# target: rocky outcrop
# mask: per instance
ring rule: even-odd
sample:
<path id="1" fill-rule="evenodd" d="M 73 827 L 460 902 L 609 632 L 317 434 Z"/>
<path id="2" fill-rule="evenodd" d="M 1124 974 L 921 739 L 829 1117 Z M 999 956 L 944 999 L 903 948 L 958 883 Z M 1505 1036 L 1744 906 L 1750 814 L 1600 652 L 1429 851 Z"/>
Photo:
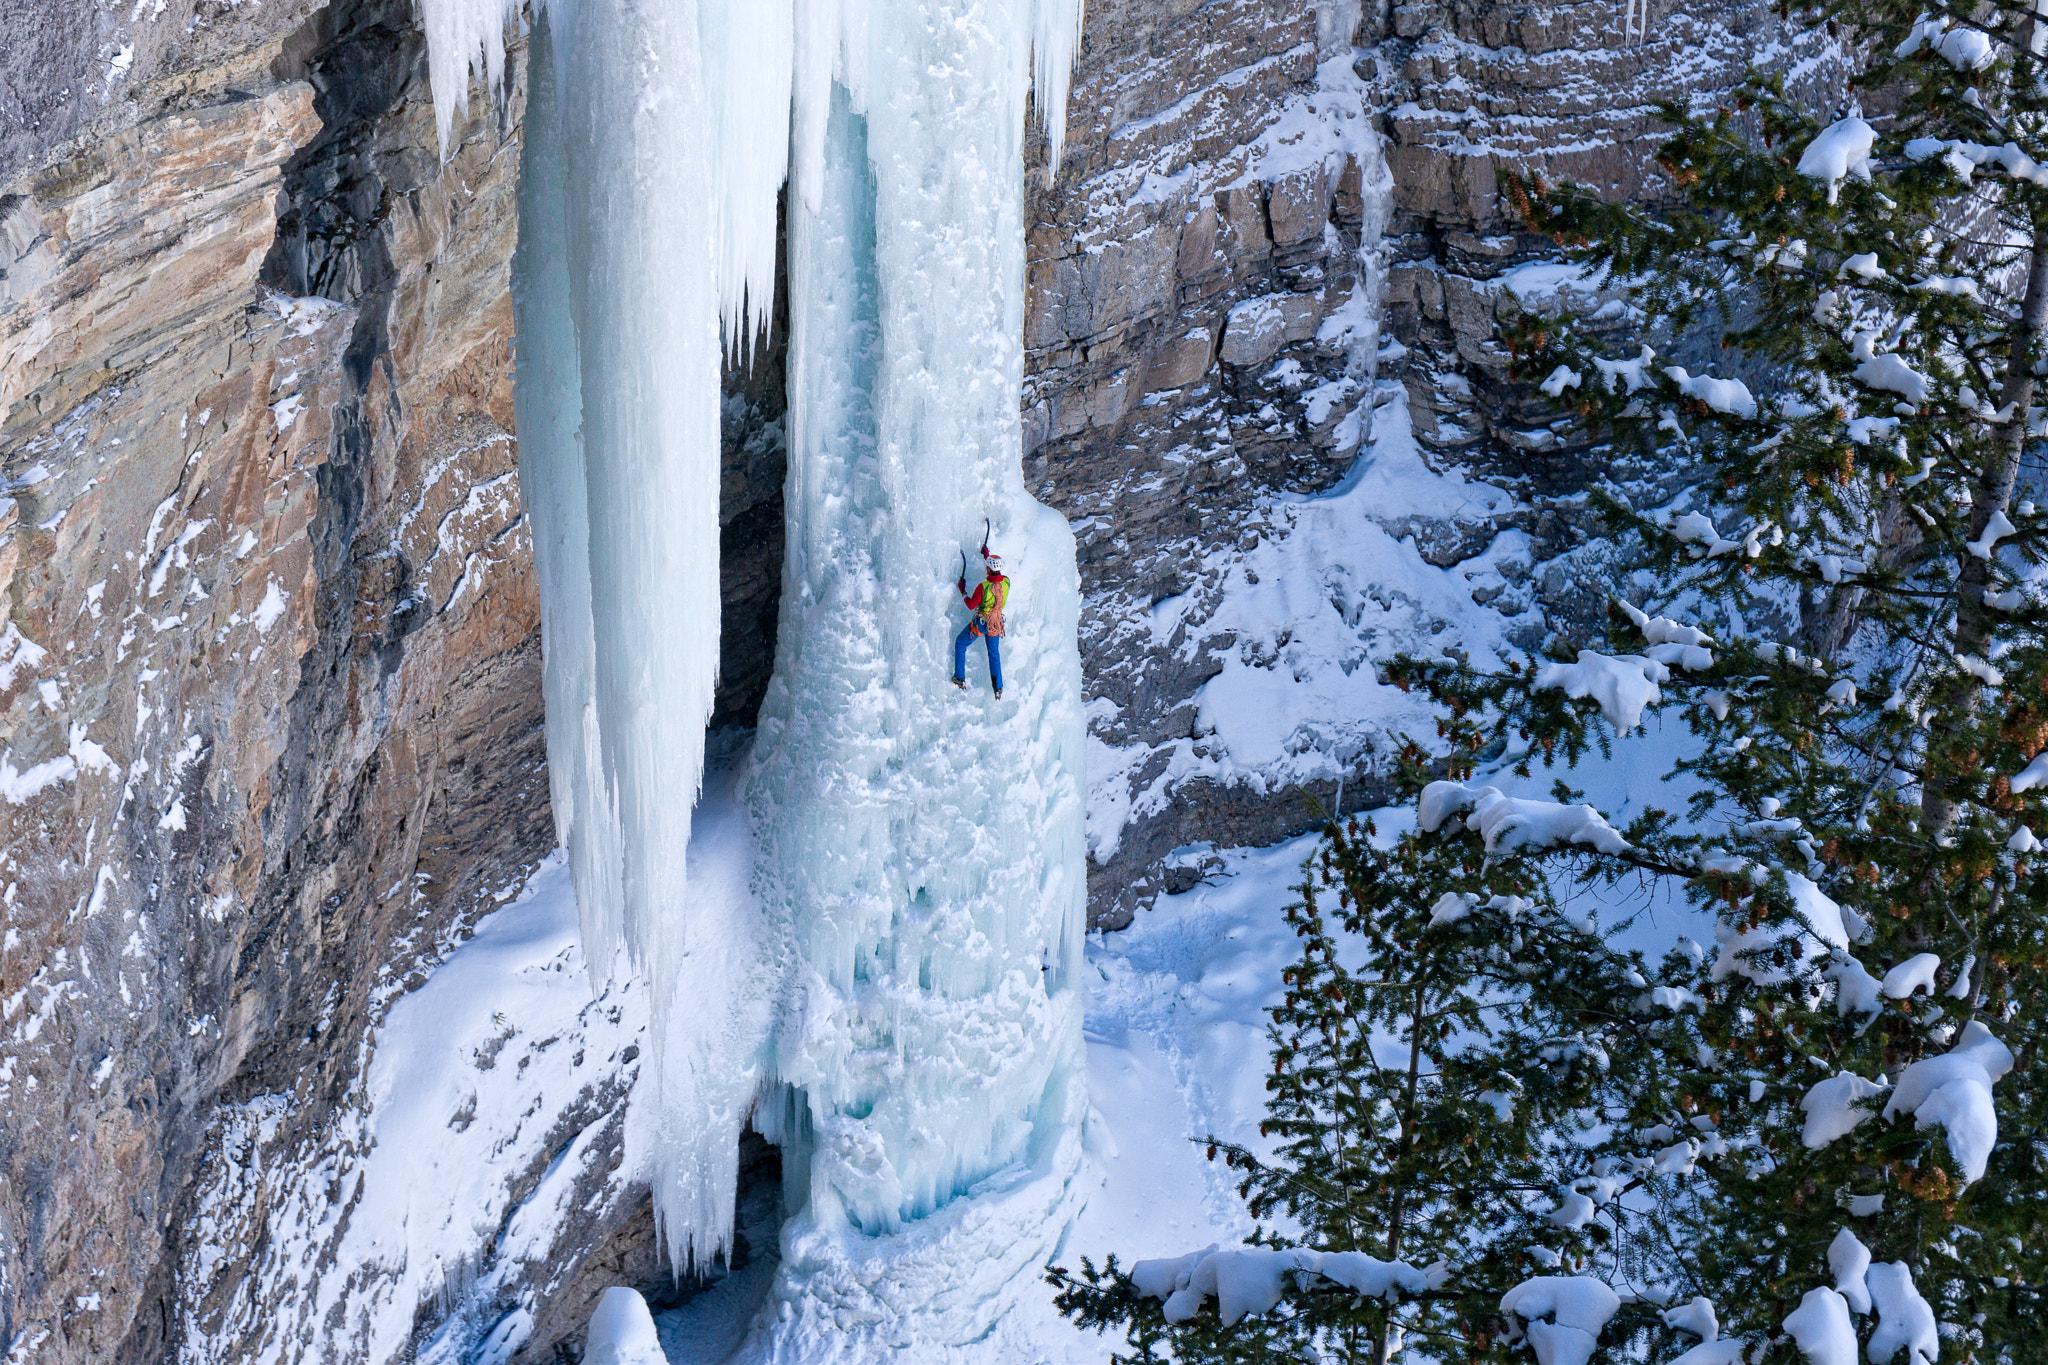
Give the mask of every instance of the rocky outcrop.
<path id="1" fill-rule="evenodd" d="M 1032 223 L 1025 464 L 1028 485 L 1072 519 L 1080 542 L 1093 762 L 1091 919 L 1115 926 L 1160 890 L 1192 884 L 1200 857 L 1167 856 L 1192 845 L 1266 842 L 1312 825 L 1311 803 L 1373 804 L 1386 798 L 1392 736 L 1277 770 L 1236 761 L 1200 718 L 1203 688 L 1232 655 L 1272 669 L 1278 652 L 1223 625 L 1226 587 L 1256 547 L 1283 534 L 1274 500 L 1329 489 L 1351 466 L 1372 404 L 1405 398 L 1420 454 L 1436 473 L 1479 476 L 1507 496 L 1451 514 L 1387 505 L 1376 522 L 1434 566 L 1472 562 L 1508 531 L 1528 536 L 1472 596 L 1525 648 L 1597 626 L 1609 576 L 1584 493 L 1614 468 L 1567 416 L 1509 380 L 1497 329 L 1517 307 L 1561 307 L 1548 243 L 1517 224 L 1496 191 L 1495 169 L 1512 163 L 1644 201 L 1661 192 L 1651 162 L 1658 101 L 1712 98 L 1759 58 L 1792 68 L 1817 103 L 1838 75 L 1825 36 L 1789 34 L 1763 4 L 1665 10 L 1595 2 L 1538 6 L 1471 0 L 1366 9 L 1282 0 L 1125 0 L 1090 6 L 1059 173 L 1039 195 Z M 1382 214 L 1383 288 L 1360 255 L 1376 236 Z M 1351 105 L 1370 110 L 1375 138 L 1344 132 Z M 1613 298 L 1589 287 L 1564 303 L 1596 309 Z M 1404 641 L 1362 638 L 1358 653 L 1377 658 Z M 1384 198 L 1374 193 L 1377 154 L 1391 173 Z"/>
<path id="2" fill-rule="evenodd" d="M 510 292 L 522 87 L 478 99 L 441 154 L 413 0 L 57 5 L 17 1 L 0 23 L 32 40 L 0 52 L 0 559 L 10 616 L 0 651 L 0 831 L 8 872 L 0 966 L 0 1348 L 45 1360 L 163 1360 L 174 1348 L 247 1356 L 285 1330 L 252 1273 L 321 1163 L 345 1158 L 376 1023 L 551 846 L 539 689 L 538 603 L 515 472 Z M 716 724 L 750 725 L 772 660 L 781 553 L 780 327 L 727 385 L 725 634 Z M 588 1137 L 593 1186 L 542 1250 L 551 1285 L 631 1228 L 645 1193 L 612 1184 L 631 1051 L 603 1066 L 552 1122 Z M 514 1203 L 543 1176 L 546 1160 L 508 1175 Z M 317 1280 L 319 1252 L 292 1275 Z"/>
<path id="3" fill-rule="evenodd" d="M 1378 309 L 1361 253 L 1370 178 L 1379 177 L 1365 83 L 1351 69 L 1352 14 L 1336 24 L 1314 4 L 1235 0 L 1195 5 L 1129 0 L 1090 6 L 1058 173 L 1038 195 L 1029 231 L 1025 469 L 1027 487 L 1070 517 L 1077 535 L 1085 598 L 1081 638 L 1090 700 L 1093 807 L 1138 804 L 1132 819 L 1105 821 L 1091 810 L 1091 920 L 1118 924 L 1161 885 L 1154 874 L 1163 855 L 1180 844 L 1267 842 L 1306 817 L 1299 800 L 1217 780 L 1197 729 L 1198 696 L 1232 637 L 1205 634 L 1199 610 L 1162 635 L 1152 619 L 1159 604 L 1215 590 L 1218 554 L 1240 546 L 1251 507 L 1276 492 L 1317 492 L 1339 479 L 1357 454 L 1370 407 Z"/>
<path id="4" fill-rule="evenodd" d="M 1540 496 L 1580 491 L 1591 476 L 1583 443 L 1549 410 L 1506 381 L 1505 354 L 1493 339 L 1501 318 L 1519 306 L 1541 307 L 1558 292 L 1555 280 L 1527 272 L 1517 287 L 1516 267 L 1549 254 L 1550 243 L 1529 233 L 1495 188 L 1495 168 L 1508 165 L 1599 188 L 1621 199 L 1653 203 L 1668 191 L 1649 159 L 1662 132 L 1654 107 L 1665 102 L 1709 101 L 1738 81 L 1752 62 L 1787 70 L 1817 108 L 1838 91 L 1842 69 L 1825 34 L 1787 29 L 1770 6 L 1755 3 L 1650 12 L 1640 4 L 1580 3 L 1545 7 L 1423 3 L 1397 6 L 1375 59 L 1388 85 L 1388 160 L 1396 175 L 1387 299 L 1390 327 L 1412 350 L 1402 369 L 1419 438 L 1431 452 L 1523 483 Z M 1584 288 L 1581 303 L 1619 314 L 1615 294 Z"/>
<path id="5" fill-rule="evenodd" d="M 404 3 L 324 10 L 309 30 L 275 29 L 230 67 L 236 84 L 207 85 L 219 71 L 183 69 L 154 109 L 27 178 L 5 202 L 4 459 L 9 491 L 10 659 L 0 718 L 9 899 L 0 989 L 10 1001 L 0 1071 L 9 1118 L 0 1155 L 0 1256 L 6 1256 L 0 1335 L 39 1360 L 161 1360 L 178 1295 L 176 1250 L 217 1102 L 260 1094 L 288 1097 L 276 1139 L 288 1143 L 347 1089 L 378 1006 L 550 844 L 537 696 L 537 608 L 510 444 L 510 312 L 505 285 L 515 161 L 495 117 L 470 122 L 445 168 L 431 152 L 431 116 L 413 88 L 419 41 Z M 388 115 L 411 96 L 411 135 Z"/>
<path id="6" fill-rule="evenodd" d="M 0 138 L 0 186 L 12 191 L 21 176 L 112 138 L 124 129 L 153 120 L 168 108 L 201 108 L 217 101 L 224 91 L 259 91 L 274 81 L 270 68 L 281 39 L 304 24 L 325 0 L 273 0 L 261 5 L 232 0 L 63 0 L 0 0 Z"/>

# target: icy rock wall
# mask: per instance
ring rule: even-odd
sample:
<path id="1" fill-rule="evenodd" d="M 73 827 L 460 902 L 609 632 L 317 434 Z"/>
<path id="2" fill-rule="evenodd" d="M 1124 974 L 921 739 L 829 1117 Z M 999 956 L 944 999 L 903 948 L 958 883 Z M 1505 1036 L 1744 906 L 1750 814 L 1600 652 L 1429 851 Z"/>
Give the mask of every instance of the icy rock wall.
<path id="1" fill-rule="evenodd" d="M 1379 92 L 1361 60 L 1358 6 L 1223 0 L 1186 11 L 1149 0 L 1101 0 L 1091 5 L 1060 174 L 1031 200 L 1024 411 L 1027 487 L 1072 520 L 1085 589 L 1081 629 L 1091 730 L 1089 841 L 1093 921 L 1115 927 L 1163 889 L 1186 889 L 1200 870 L 1159 865 L 1177 847 L 1268 842 L 1307 817 L 1303 788 L 1328 806 L 1342 774 L 1353 805 L 1375 790 L 1362 780 L 1370 720 L 1324 704 L 1283 762 L 1263 764 L 1235 752 L 1202 721 L 1203 688 L 1221 669 L 1237 623 L 1219 619 L 1221 582 L 1236 558 L 1269 536 L 1267 504 L 1324 492 L 1350 470 L 1371 425 L 1379 334 L 1378 237 L 1392 187 L 1382 153 Z"/>
<path id="2" fill-rule="evenodd" d="M 575 872 L 593 971 L 624 957 L 653 984 L 661 1133 L 651 1180 L 678 1264 L 716 1255 L 730 1240 L 737 1137 L 764 1081 L 776 1086 L 771 1120 L 809 1191 L 783 1293 L 800 1337 L 814 1302 L 865 1298 L 855 1316 L 883 1341 L 979 1338 L 1000 1313 L 1004 1286 L 1049 1249 L 1078 1159 L 1079 1009 L 1073 978 L 1084 911 L 1078 581 L 1066 523 L 1024 494 L 1019 463 L 1023 308 L 1023 135 L 1028 94 L 1059 110 L 1080 18 L 1073 0 L 641 8 L 608 0 L 555 0 L 541 14 L 528 119 L 519 259 L 521 459 L 544 602 L 549 743 L 555 811 Z M 772 301 L 777 191 L 792 170 L 789 536 L 781 640 L 749 788 L 763 893 L 756 907 L 686 904 L 684 862 L 716 660 L 719 359 L 757 341 Z M 948 687 L 950 637 L 962 621 L 949 581 L 986 520 L 1019 588 L 1010 612 L 1008 697 L 999 705 Z M 500 78 L 507 10 L 499 0 L 428 3 L 436 91 Z M 901 1235 L 904 1256 L 942 1248 L 907 1326 L 870 1266 L 854 1269 L 837 1238 Z M 931 1218 L 969 1192 L 979 1212 L 934 1233 Z M 962 1254 L 993 1270 L 959 1277 Z"/>

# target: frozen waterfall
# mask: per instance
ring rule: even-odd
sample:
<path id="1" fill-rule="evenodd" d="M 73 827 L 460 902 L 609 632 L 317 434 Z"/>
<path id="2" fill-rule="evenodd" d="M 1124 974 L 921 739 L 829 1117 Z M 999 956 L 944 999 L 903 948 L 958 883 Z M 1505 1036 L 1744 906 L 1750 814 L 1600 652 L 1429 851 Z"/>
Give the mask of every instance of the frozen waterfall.
<path id="1" fill-rule="evenodd" d="M 1076 970 L 1084 915 L 1081 676 L 1075 638 L 1080 591 L 1066 522 L 1025 495 L 1019 467 L 1023 248 L 1021 213 L 1023 82 L 1029 32 L 951 22 L 937 4 L 870 15 L 864 60 L 869 98 L 840 86 L 829 109 L 815 202 L 790 207 L 791 379 L 790 533 L 777 667 L 762 714 L 750 791 L 764 898 L 794 944 L 792 1000 L 771 1064 L 792 1098 L 772 1137 L 808 1169 L 807 1199 L 784 1236 L 785 1285 L 800 1318 L 785 1338 L 810 1342 L 778 1358 L 811 1360 L 836 1327 L 904 1346 L 913 1331 L 964 1344 L 987 1332 L 1009 1283 L 1029 1285 L 1059 1236 L 1084 1105 Z M 1005 645 L 1005 699 L 992 701 L 982 661 L 972 658 L 965 695 L 949 684 L 959 550 L 971 560 L 987 514 L 1016 586 Z M 902 1322 L 904 1299 L 916 1300 L 923 1323 Z"/>
<path id="2" fill-rule="evenodd" d="M 782 1148 L 791 1196 L 775 1303 L 748 1346 L 762 1360 L 860 1359 L 914 1344 L 923 1360 L 988 1337 L 1015 1292 L 1029 1293 L 1071 1210 L 1084 1101 L 1076 973 L 1085 906 L 1078 578 L 1067 524 L 1024 492 L 1020 468 L 1024 114 L 1033 86 L 1058 141 L 1080 0 L 545 0 L 533 36 L 517 281 L 521 466 L 543 595 L 548 743 L 557 826 L 570 855 L 593 973 L 628 965 L 653 985 L 659 1110 L 651 1183 L 677 1263 L 714 1256 L 730 1241 L 737 1137 L 749 1117 Z M 790 301 L 788 543 L 776 664 L 745 784 L 758 858 L 755 897 L 745 905 L 688 903 L 683 866 L 718 653 L 719 357 L 752 343 L 772 303 L 777 195 L 787 174 Z M 949 685 L 959 553 L 978 544 L 985 517 L 1012 576 L 1002 702 L 991 700 L 978 656 L 965 695 Z M 509 0 L 422 0 L 443 127 L 475 74 L 498 81 Z"/>

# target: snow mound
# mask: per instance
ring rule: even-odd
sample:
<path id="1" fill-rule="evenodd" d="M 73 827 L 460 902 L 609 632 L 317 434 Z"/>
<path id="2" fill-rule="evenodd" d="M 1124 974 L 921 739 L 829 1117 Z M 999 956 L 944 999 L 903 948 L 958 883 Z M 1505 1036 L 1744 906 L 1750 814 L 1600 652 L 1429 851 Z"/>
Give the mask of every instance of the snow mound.
<path id="1" fill-rule="evenodd" d="M 1837 982 L 1836 1003 L 1838 1017 L 1873 1016 L 1881 1010 L 1881 981 L 1869 973 L 1857 959 L 1845 952 L 1840 952 L 1825 970 L 1824 975 Z"/>
<path id="2" fill-rule="evenodd" d="M 1661 1315 L 1666 1324 L 1678 1330 L 1690 1332 L 1700 1337 L 1703 1342 L 1713 1342 L 1719 1338 L 1718 1316 L 1711 1301 L 1701 1296 L 1696 1296 L 1686 1304 L 1664 1311 Z"/>
<path id="3" fill-rule="evenodd" d="M 1751 1343 L 1741 1338 L 1725 1338 L 1696 1345 L 1672 1360 L 1668 1365 L 1746 1365 Z"/>
<path id="4" fill-rule="evenodd" d="M 1895 1000 L 1908 999 L 1921 990 L 1933 995 L 1941 959 L 1935 953 L 1919 953 L 1890 968 L 1880 983 L 1880 991 L 1885 997 Z"/>
<path id="5" fill-rule="evenodd" d="M 1902 395 L 1907 403 L 1917 405 L 1926 401 L 1930 390 L 1930 380 L 1911 367 L 1905 360 L 1893 353 L 1879 353 L 1875 352 L 1876 332 L 1864 331 L 1858 333 L 1852 341 L 1852 357 L 1860 362 L 1853 375 L 1858 381 L 1873 388 Z"/>
<path id="6" fill-rule="evenodd" d="M 2010 778 L 2009 789 L 2013 794 L 2018 795 L 2048 783 L 2048 751 L 2034 757 L 2018 774 Z"/>
<path id="7" fill-rule="evenodd" d="M 603 1293 L 589 1320 L 582 1360 L 585 1365 L 666 1365 L 656 1327 L 647 1304 L 639 1292 L 629 1287 L 614 1286 Z"/>

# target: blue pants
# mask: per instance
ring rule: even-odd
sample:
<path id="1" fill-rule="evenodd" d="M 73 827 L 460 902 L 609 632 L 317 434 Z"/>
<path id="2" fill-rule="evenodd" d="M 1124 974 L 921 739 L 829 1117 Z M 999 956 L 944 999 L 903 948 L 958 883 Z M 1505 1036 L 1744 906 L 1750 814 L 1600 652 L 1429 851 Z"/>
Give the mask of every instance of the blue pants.
<path id="1" fill-rule="evenodd" d="M 971 641 L 978 632 L 975 623 L 971 622 L 957 636 L 955 642 L 955 678 L 964 680 L 966 672 L 966 655 Z M 992 685 L 998 692 L 1003 685 L 1000 655 L 1000 637 L 988 635 L 983 637 L 986 641 Z"/>

